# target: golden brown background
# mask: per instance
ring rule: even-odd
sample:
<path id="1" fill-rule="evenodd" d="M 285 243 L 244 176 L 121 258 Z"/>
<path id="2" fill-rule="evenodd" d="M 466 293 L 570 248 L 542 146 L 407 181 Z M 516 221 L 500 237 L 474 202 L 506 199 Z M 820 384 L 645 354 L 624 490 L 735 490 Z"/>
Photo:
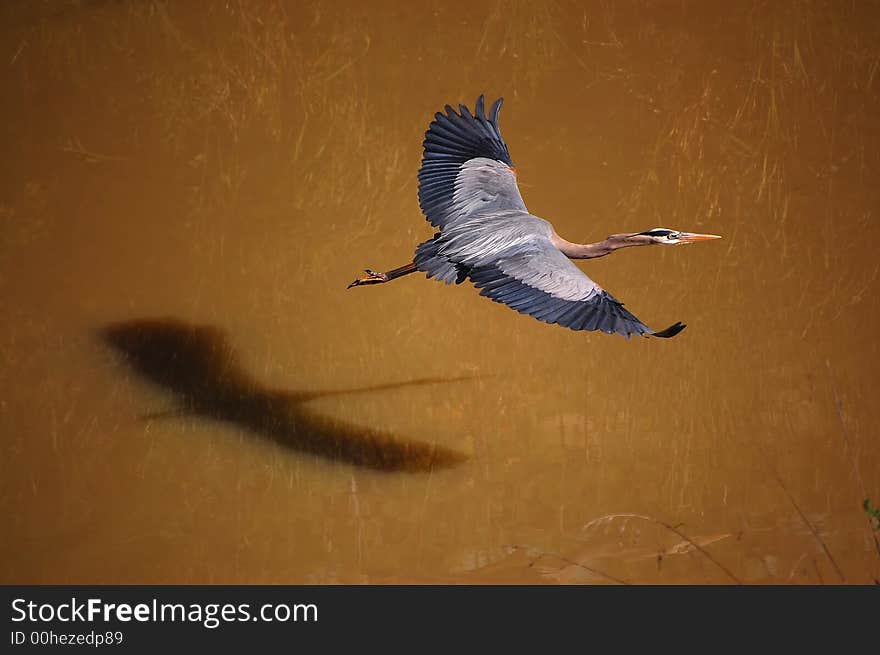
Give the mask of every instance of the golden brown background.
<path id="1" fill-rule="evenodd" d="M 338 2 L 79 1 L 2 3 L 0 231 L 0 581 L 7 583 L 331 583 L 394 582 L 869 583 L 880 575 L 880 550 L 862 499 L 880 502 L 878 310 L 880 226 L 880 9 L 876 2 Z M 415 178 L 426 124 L 444 103 L 472 102 L 480 92 L 507 99 L 500 118 L 528 207 L 573 241 L 659 226 L 722 234 L 725 240 L 691 247 L 638 249 L 586 264 L 583 269 L 655 329 L 683 319 L 690 327 L 674 340 L 632 340 L 551 327 L 479 297 L 469 286 L 447 287 L 413 276 L 377 288 L 344 289 L 360 269 L 399 267 L 431 232 L 418 209 Z M 321 455 L 322 444 L 379 444 L 390 434 L 399 443 L 420 442 L 465 459 L 459 464 L 402 472 Z M 327 396 L 317 391 L 374 389 Z"/>

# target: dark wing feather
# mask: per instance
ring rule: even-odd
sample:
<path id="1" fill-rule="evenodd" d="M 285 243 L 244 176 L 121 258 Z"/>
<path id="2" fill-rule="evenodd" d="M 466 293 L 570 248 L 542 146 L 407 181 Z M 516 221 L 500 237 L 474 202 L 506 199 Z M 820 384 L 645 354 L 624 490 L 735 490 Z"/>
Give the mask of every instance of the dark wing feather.
<path id="1" fill-rule="evenodd" d="M 521 244 L 507 252 L 501 253 L 497 260 L 488 265 L 472 268 L 468 275 L 482 295 L 542 321 L 576 330 L 598 330 L 611 334 L 619 334 L 629 338 L 632 334 L 667 338 L 677 335 L 685 326 L 679 323 L 655 333 L 626 309 L 617 299 L 597 285 L 545 238 L 537 237 L 526 244 Z"/>
<path id="2" fill-rule="evenodd" d="M 526 210 L 517 187 L 509 152 L 498 127 L 498 116 L 503 100 L 498 98 L 486 116 L 484 98 L 482 94 L 476 101 L 474 115 L 462 104 L 457 112 L 448 104 L 445 108 L 446 114 L 438 112 L 427 130 L 423 144 L 424 152 L 419 175 L 419 200 L 421 209 L 431 224 L 441 229 L 475 210 Z M 456 195 L 457 190 L 477 168 L 494 172 L 490 177 L 483 175 L 477 186 L 470 184 L 471 200 L 479 194 L 480 206 L 471 203 L 463 207 Z"/>

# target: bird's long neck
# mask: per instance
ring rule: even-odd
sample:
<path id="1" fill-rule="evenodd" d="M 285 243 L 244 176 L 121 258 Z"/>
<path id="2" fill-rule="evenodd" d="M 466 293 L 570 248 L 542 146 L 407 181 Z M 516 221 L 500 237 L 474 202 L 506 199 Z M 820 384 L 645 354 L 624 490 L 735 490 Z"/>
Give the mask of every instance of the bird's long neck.
<path id="1" fill-rule="evenodd" d="M 653 240 L 648 236 L 637 233 L 627 233 L 611 235 L 603 241 L 587 244 L 581 244 L 570 242 L 560 237 L 554 232 L 550 239 L 553 243 L 563 254 L 572 259 L 591 259 L 605 256 L 621 248 L 654 244 Z"/>

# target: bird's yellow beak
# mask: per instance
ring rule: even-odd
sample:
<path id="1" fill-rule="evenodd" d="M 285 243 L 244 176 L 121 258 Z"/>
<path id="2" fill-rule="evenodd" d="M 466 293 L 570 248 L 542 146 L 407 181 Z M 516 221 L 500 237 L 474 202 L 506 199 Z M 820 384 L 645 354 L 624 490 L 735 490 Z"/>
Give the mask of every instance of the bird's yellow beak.
<path id="1" fill-rule="evenodd" d="M 718 239 L 723 238 L 718 235 L 692 233 L 682 232 L 677 237 L 678 242 L 690 243 Z"/>

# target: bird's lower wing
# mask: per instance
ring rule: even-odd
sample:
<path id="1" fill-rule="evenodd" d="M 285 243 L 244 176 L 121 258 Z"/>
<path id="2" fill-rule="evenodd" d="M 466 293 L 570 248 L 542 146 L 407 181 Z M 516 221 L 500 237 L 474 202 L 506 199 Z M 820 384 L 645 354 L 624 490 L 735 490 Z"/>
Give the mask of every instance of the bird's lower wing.
<path id="1" fill-rule="evenodd" d="M 679 333 L 686 326 L 677 323 L 661 331 L 654 332 L 632 314 L 614 297 L 602 289 L 545 238 L 540 237 L 502 254 L 490 264 L 470 269 L 469 276 L 482 295 L 547 323 L 560 325 L 574 330 L 601 331 L 610 334 L 619 334 L 628 338 L 633 334 L 669 338 Z"/>

